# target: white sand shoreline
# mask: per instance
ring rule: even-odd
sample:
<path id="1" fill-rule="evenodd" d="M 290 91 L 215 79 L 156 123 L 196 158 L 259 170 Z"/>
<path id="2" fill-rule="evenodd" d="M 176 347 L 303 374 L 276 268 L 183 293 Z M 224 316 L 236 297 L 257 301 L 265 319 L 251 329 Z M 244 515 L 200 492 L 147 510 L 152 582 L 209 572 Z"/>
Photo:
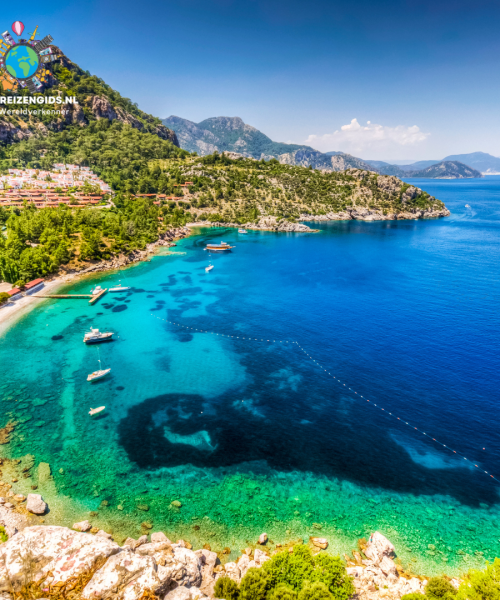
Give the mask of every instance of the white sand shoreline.
<path id="1" fill-rule="evenodd" d="M 44 302 L 44 298 L 36 298 L 37 293 L 55 293 L 59 287 L 73 281 L 82 276 L 78 273 L 73 273 L 60 276 L 48 281 L 44 281 L 44 287 L 39 289 L 31 295 L 26 295 L 8 303 L 0 307 L 0 336 L 2 336 L 7 330 L 12 325 L 39 303 Z"/>

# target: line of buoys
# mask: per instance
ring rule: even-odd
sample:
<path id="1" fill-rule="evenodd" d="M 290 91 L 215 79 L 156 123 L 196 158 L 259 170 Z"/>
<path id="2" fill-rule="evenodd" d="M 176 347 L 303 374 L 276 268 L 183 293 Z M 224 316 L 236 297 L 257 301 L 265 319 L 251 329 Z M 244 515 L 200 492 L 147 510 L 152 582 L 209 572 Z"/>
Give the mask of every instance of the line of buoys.
<path id="1" fill-rule="evenodd" d="M 302 352 L 324 372 L 331 377 L 338 383 L 350 391 L 356 396 L 365 400 L 373 406 L 394 418 L 446 449 L 460 457 L 491 478 L 498 479 L 483 469 L 478 465 L 469 460 L 464 456 L 425 432 L 424 432 L 402 418 L 395 415 L 391 412 L 376 404 L 376 403 L 360 394 L 340 381 L 336 376 L 332 374 L 326 369 L 305 350 L 297 341 L 279 340 L 273 340 L 258 338 L 247 337 L 218 333 L 187 326 L 151 314 L 151 316 L 157 319 L 184 329 L 195 331 L 228 338 L 250 341 L 277 343 L 283 343 L 296 345 Z"/>
<path id="2" fill-rule="evenodd" d="M 371 400 L 370 400 L 349 387 L 344 383 L 341 382 L 336 376 L 332 374 L 310 355 L 308 353 L 298 342 L 292 342 L 295 344 L 305 353 L 307 357 L 317 365 L 320 369 L 326 373 L 341 385 L 350 391 L 355 395 L 361 398 L 397 420 L 423 435 L 439 445 L 467 461 L 476 468 L 495 480 L 498 480 L 493 475 L 487 472 L 478 465 L 469 460 L 464 456 L 425 432 L 419 429 L 403 419 L 386 410 Z"/>
<path id="3" fill-rule="evenodd" d="M 228 338 L 236 339 L 240 339 L 250 341 L 255 341 L 275 343 L 295 343 L 285 340 L 276 340 L 262 339 L 232 335 L 217 333 L 210 331 L 187 326 L 155 316 L 156 315 L 150 315 L 157 319 L 184 329 L 215 335 Z"/>

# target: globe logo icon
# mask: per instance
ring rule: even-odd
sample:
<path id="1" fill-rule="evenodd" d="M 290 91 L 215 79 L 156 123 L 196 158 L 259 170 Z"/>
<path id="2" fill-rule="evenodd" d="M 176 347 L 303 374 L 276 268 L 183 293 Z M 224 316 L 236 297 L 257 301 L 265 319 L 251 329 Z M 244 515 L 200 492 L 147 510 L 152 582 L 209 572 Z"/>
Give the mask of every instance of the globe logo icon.
<path id="1" fill-rule="evenodd" d="M 5 58 L 5 66 L 10 75 L 18 79 L 27 79 L 35 74 L 39 65 L 39 58 L 36 52 L 30 46 L 18 45 L 9 50 Z"/>

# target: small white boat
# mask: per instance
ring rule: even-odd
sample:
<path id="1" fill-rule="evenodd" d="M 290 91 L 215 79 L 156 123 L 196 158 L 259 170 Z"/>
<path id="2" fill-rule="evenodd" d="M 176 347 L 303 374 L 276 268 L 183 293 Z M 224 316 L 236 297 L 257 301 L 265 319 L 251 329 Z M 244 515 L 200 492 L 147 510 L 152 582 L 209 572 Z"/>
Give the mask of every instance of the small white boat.
<path id="1" fill-rule="evenodd" d="M 472 207 L 468 204 L 466 204 L 465 206 L 466 208 L 470 208 Z"/>
<path id="2" fill-rule="evenodd" d="M 111 368 L 107 368 L 109 369 L 98 370 L 88 375 L 87 380 L 87 381 L 91 382 L 102 378 L 106 376 L 111 370 Z"/>
<path id="3" fill-rule="evenodd" d="M 209 266 L 205 268 L 206 273 L 207 272 L 211 271 L 214 267 L 211 263 Z"/>
<path id="4" fill-rule="evenodd" d="M 120 292 L 129 290 L 132 288 L 129 286 L 122 286 L 121 283 L 119 285 L 111 288 L 109 288 L 109 292 Z"/>
<path id="5" fill-rule="evenodd" d="M 95 416 L 93 415 L 99 414 L 105 410 L 105 406 L 101 406 L 94 409 L 92 408 L 90 409 L 89 414 L 91 416 Z"/>
<path id="6" fill-rule="evenodd" d="M 91 293 L 92 295 L 96 295 L 102 292 L 103 290 L 104 289 L 100 286 L 96 286 L 95 288 L 91 289 Z"/>
<path id="7" fill-rule="evenodd" d="M 238 229 L 238 233 L 246 234 L 248 233 L 247 230 L 243 229 Z"/>

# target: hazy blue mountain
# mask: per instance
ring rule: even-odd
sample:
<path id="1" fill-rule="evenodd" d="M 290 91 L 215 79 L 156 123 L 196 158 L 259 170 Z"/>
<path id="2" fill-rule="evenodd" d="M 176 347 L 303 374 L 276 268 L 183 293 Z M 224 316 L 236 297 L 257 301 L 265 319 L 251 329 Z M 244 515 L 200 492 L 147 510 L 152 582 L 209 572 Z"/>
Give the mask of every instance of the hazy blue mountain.
<path id="1" fill-rule="evenodd" d="M 405 174 L 406 177 L 424 178 L 456 179 L 463 178 L 479 178 L 483 177 L 482 173 L 458 161 L 443 161 L 437 164 L 434 164 L 422 170 L 408 171 Z"/>
<path id="2" fill-rule="evenodd" d="M 308 146 L 275 142 L 254 127 L 244 123 L 240 117 L 217 117 L 206 119 L 198 124 L 176 116 L 172 116 L 162 121 L 166 125 L 176 133 L 181 148 L 202 155 L 210 154 L 215 151 L 222 152 L 233 152 L 256 159 L 266 159 L 277 158 L 281 163 L 293 165 L 311 166 L 318 169 L 341 171 L 351 167 L 363 169 L 372 169 L 367 163 L 346 153 L 338 152 L 327 154 L 318 151 Z"/>
<path id="3" fill-rule="evenodd" d="M 483 173 L 500 173 L 500 158 L 495 157 L 487 153 L 481 152 L 472 152 L 474 153 L 453 155 L 448 156 L 443 159 L 445 161 L 459 161 Z"/>
<path id="4" fill-rule="evenodd" d="M 451 155 L 441 160 L 427 160 L 419 161 L 409 164 L 403 164 L 389 163 L 388 161 L 370 160 L 364 161 L 385 174 L 395 175 L 399 177 L 404 176 L 405 173 L 421 170 L 425 170 L 429 167 L 445 162 L 459 162 L 469 167 L 482 173 L 500 173 L 500 159 L 484 152 L 473 152 L 475 153 Z"/>

